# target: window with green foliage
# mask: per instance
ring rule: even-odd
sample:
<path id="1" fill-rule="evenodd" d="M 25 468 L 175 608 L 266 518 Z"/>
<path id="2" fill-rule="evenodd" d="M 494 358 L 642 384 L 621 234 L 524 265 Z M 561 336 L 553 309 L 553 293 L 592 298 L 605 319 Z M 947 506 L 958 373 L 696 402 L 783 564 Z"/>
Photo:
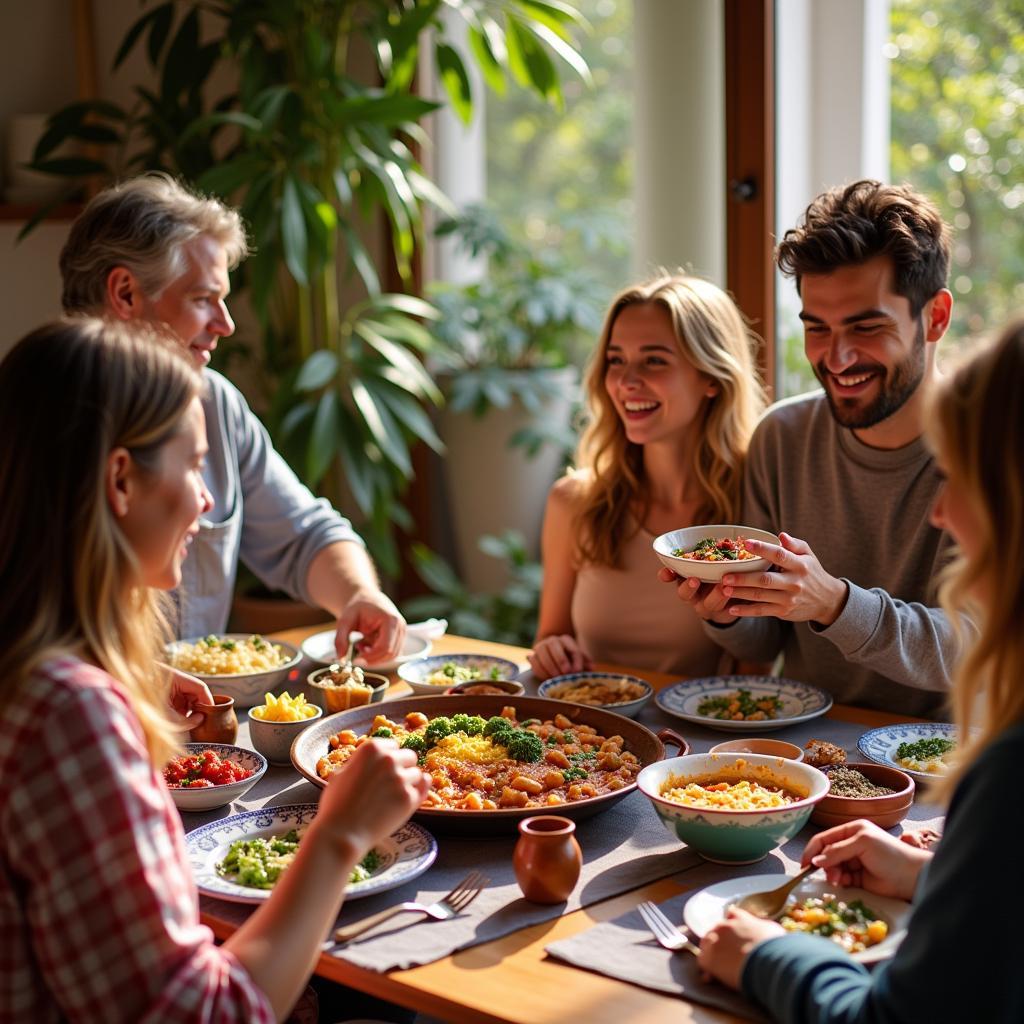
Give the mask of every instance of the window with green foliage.
<path id="1" fill-rule="evenodd" d="M 955 231 L 950 285 L 956 302 L 950 335 L 957 343 L 1001 326 L 1011 314 L 1024 308 L 1024 6 L 1020 0 L 893 0 L 887 56 L 891 59 L 892 180 L 907 180 L 934 199 Z"/>
<path id="2" fill-rule="evenodd" d="M 564 85 L 565 102 L 563 110 L 549 108 L 520 92 L 490 98 L 486 108 L 486 165 L 488 202 L 512 235 L 536 251 L 556 247 L 571 265 L 590 270 L 602 306 L 629 281 L 632 240 L 632 0 L 576 0 L 572 5 L 584 15 L 593 30 L 583 38 L 581 51 L 592 71 L 592 84 L 567 80 Z"/>

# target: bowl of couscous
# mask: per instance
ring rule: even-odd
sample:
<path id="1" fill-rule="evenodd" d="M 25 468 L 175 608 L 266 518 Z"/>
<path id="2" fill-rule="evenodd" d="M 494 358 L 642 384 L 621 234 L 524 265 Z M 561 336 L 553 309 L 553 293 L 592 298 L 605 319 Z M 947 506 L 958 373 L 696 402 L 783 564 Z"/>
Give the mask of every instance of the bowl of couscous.
<path id="1" fill-rule="evenodd" d="M 278 640 L 270 640 L 257 634 L 227 633 L 180 640 L 167 646 L 168 659 L 171 666 L 201 678 L 213 689 L 233 697 L 238 708 L 248 708 L 263 702 L 265 694 L 287 681 L 301 661 L 301 652 L 294 645 Z"/>
<path id="2" fill-rule="evenodd" d="M 643 769 L 637 778 L 638 788 L 648 797 L 665 826 L 687 845 L 707 860 L 729 864 L 755 863 L 794 836 L 805 825 L 815 805 L 827 795 L 830 783 L 824 773 L 806 764 L 781 757 L 759 754 L 690 754 L 656 762 Z"/>

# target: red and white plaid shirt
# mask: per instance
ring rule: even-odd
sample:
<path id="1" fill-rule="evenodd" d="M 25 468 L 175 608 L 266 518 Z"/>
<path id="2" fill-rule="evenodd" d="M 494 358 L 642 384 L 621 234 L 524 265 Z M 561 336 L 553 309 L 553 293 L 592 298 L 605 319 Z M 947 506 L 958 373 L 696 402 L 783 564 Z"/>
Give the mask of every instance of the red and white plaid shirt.
<path id="1" fill-rule="evenodd" d="M 199 923 L 197 894 L 186 857 L 182 825 L 163 781 L 149 760 L 140 726 L 117 682 L 101 670 L 71 658 L 47 661 L 14 699 L 0 709 L 0 1021 L 44 1024 L 61 1020 L 135 1024 L 142 1022 L 259 1022 L 275 1020 L 266 997 L 231 953 L 215 945 L 211 931 Z"/>

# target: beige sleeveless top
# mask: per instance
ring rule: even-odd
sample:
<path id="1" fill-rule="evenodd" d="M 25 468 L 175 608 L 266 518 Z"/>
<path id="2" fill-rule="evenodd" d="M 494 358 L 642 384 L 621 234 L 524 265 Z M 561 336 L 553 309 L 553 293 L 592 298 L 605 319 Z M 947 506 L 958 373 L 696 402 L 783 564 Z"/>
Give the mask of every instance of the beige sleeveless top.
<path id="1" fill-rule="evenodd" d="M 660 563 L 652 547 L 653 535 L 641 528 L 625 543 L 620 570 L 602 566 L 585 565 L 578 572 L 571 605 L 571 616 L 576 637 L 582 648 L 593 660 L 672 674 L 702 676 L 716 674 L 723 651 L 705 635 L 701 621 L 689 606 L 679 600 L 672 586 L 656 579 Z"/>

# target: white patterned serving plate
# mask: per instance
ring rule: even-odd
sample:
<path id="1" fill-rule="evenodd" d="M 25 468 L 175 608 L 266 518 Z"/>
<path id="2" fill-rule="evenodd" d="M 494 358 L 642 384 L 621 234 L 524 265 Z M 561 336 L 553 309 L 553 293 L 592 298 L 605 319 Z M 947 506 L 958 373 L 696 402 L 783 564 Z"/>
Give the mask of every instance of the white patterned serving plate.
<path id="1" fill-rule="evenodd" d="M 859 899 L 888 925 L 888 935 L 883 941 L 860 952 L 850 954 L 851 958 L 866 965 L 892 957 L 904 937 L 912 908 L 906 901 L 876 895 L 859 888 L 829 885 L 823 878 L 806 878 L 792 893 L 792 898 L 803 899 L 830 893 L 847 902 Z M 739 899 L 749 894 L 768 891 L 784 884 L 788 876 L 776 874 L 764 874 L 727 879 L 696 892 L 685 904 L 683 914 L 685 925 L 700 939 L 716 924 L 723 919 L 728 908 Z"/>
<path id="2" fill-rule="evenodd" d="M 833 704 L 832 697 L 817 687 L 801 682 L 773 676 L 741 675 L 697 678 L 680 682 L 656 693 L 656 703 L 666 713 L 712 729 L 731 732 L 763 732 L 782 728 L 812 719 L 826 713 Z M 774 696 L 782 701 L 782 708 L 775 718 L 755 721 L 720 720 L 698 713 L 697 708 L 707 698 L 729 694 L 742 688 L 750 691 L 753 697 Z"/>
<path id="3" fill-rule="evenodd" d="M 429 655 L 432 648 L 431 640 L 423 636 L 407 632 L 400 652 L 396 657 L 385 662 L 369 667 L 357 656 L 354 660 L 355 663 L 378 673 L 394 671 L 400 664 Z M 309 659 L 323 665 L 331 664 L 339 660 L 335 646 L 336 629 L 329 629 L 312 635 L 302 642 L 301 650 Z"/>
<path id="4" fill-rule="evenodd" d="M 260 837 L 266 838 L 310 825 L 317 812 L 318 804 L 301 804 L 246 811 L 197 828 L 186 834 L 186 848 L 195 881 L 201 894 L 233 902 L 257 904 L 265 900 L 271 891 L 243 886 L 219 875 L 215 866 L 225 858 L 232 841 Z M 383 861 L 376 871 L 365 881 L 348 885 L 345 891 L 346 901 L 372 895 L 392 889 L 423 874 L 433 864 L 439 848 L 433 836 L 420 825 L 410 822 L 374 846 Z"/>
<path id="5" fill-rule="evenodd" d="M 937 737 L 957 742 L 957 731 L 954 725 L 947 723 L 905 723 L 877 728 L 864 733 L 858 740 L 858 748 L 863 755 L 877 763 L 896 768 L 917 780 L 934 781 L 942 777 L 940 773 L 923 772 L 906 767 L 896 759 L 896 751 L 900 744 L 905 742 L 912 743 L 926 738 Z"/>

